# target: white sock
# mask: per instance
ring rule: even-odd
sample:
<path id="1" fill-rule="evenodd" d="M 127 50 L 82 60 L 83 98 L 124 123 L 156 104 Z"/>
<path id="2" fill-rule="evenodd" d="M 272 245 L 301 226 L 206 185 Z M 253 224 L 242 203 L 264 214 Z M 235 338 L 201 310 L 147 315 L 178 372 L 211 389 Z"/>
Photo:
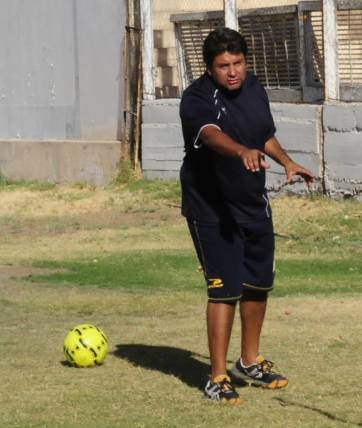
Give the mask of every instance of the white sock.
<path id="1" fill-rule="evenodd" d="M 249 365 L 244 365 L 244 364 L 241 357 L 240 358 L 240 363 L 243 368 L 249 368 L 254 365 L 256 364 L 256 362 Z"/>

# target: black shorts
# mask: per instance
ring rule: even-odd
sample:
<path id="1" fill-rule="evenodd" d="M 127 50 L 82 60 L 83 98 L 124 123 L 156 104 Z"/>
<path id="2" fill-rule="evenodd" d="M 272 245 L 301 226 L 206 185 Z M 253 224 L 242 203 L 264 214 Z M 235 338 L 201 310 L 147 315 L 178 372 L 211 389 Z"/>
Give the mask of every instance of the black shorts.
<path id="1" fill-rule="evenodd" d="M 235 302 L 241 299 L 244 290 L 248 289 L 257 292 L 264 292 L 272 290 L 274 278 L 274 237 L 273 224 L 271 218 L 267 218 L 252 223 L 227 225 L 202 223 L 188 219 L 188 224 L 198 257 L 203 269 L 207 285 L 209 302 Z"/>

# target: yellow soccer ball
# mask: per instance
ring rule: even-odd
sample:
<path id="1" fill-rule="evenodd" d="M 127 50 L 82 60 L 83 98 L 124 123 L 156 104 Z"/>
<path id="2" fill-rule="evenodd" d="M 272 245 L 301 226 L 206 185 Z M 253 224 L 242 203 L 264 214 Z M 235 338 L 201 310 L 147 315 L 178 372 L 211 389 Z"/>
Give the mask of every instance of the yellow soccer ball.
<path id="1" fill-rule="evenodd" d="M 109 342 L 107 337 L 101 329 L 95 326 L 88 324 L 80 324 L 73 328 L 66 336 L 64 342 L 64 352 L 67 359 L 74 367 L 90 367 L 102 364 L 108 352 Z"/>

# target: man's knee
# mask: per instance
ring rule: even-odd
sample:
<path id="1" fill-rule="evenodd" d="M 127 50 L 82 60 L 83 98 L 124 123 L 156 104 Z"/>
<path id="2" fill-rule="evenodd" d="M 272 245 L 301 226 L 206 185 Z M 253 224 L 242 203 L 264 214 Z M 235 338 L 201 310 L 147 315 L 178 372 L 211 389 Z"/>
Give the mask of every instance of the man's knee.
<path id="1" fill-rule="evenodd" d="M 254 301 L 258 301 L 262 302 L 267 300 L 269 291 L 244 288 L 242 296 L 240 300 L 241 302 Z"/>
<path id="2" fill-rule="evenodd" d="M 225 304 L 232 306 L 234 306 L 240 301 L 240 297 L 237 297 L 231 300 L 215 299 L 209 297 L 208 299 L 208 303 Z"/>

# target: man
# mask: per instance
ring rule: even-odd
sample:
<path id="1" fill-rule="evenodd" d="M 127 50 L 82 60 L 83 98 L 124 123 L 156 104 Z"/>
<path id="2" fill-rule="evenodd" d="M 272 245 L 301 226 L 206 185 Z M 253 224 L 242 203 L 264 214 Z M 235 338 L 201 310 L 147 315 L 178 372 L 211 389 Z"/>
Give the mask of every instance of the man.
<path id="1" fill-rule="evenodd" d="M 275 129 L 266 92 L 256 77 L 247 71 L 246 61 L 247 47 L 244 38 L 236 31 L 226 28 L 211 31 L 204 43 L 203 55 L 207 71 L 186 89 L 181 100 L 180 113 L 185 144 L 185 156 L 180 174 L 182 189 L 182 214 L 186 217 L 199 260 L 202 265 L 208 289 L 207 320 L 208 341 L 211 363 L 211 376 L 205 388 L 205 397 L 215 400 L 239 401 L 239 396 L 231 382 L 226 366 L 226 358 L 236 305 L 240 301 L 240 314 L 242 325 L 241 354 L 231 371 L 234 380 L 251 382 L 271 389 L 284 387 L 289 383 L 286 378 L 271 371 L 271 363 L 259 355 L 259 342 L 266 309 L 268 293 L 273 288 L 274 270 L 274 237 L 270 206 L 265 186 L 265 169 L 270 167 L 263 155 L 266 154 L 285 167 L 288 182 L 292 182 L 294 175 L 301 175 L 308 183 L 313 180 L 313 174 L 293 161 L 282 148 L 274 135 Z"/>

